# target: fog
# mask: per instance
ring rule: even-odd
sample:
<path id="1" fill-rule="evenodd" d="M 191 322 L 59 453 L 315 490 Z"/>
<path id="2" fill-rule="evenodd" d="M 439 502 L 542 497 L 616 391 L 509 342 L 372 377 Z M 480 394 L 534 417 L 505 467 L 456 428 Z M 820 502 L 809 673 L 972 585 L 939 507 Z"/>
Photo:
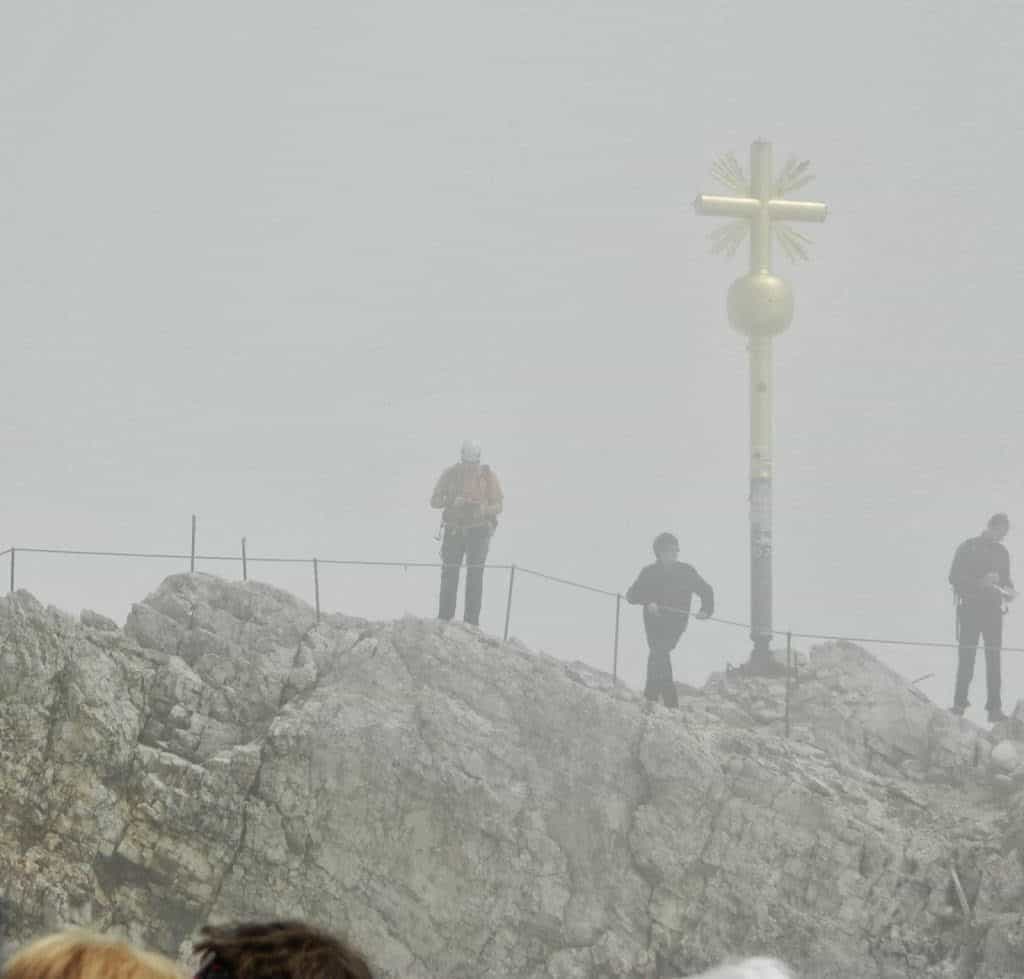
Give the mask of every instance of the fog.
<path id="1" fill-rule="evenodd" d="M 1017 252 L 1023 205 L 1014 190 L 1023 149 L 1020 5 L 749 3 L 544 4 L 255 2 L 102 3 L 9 0 L 0 34 L 3 375 L 3 545 L 187 552 L 193 512 L 203 553 L 263 555 L 424 562 L 438 559 L 430 489 L 465 437 L 479 439 L 505 490 L 505 510 L 489 558 L 624 592 L 662 529 L 679 534 L 683 555 L 713 584 L 721 617 L 748 620 L 747 351 L 725 320 L 725 291 L 746 263 L 709 254 L 710 221 L 690 208 L 717 156 L 769 138 L 780 166 L 790 154 L 810 159 L 818 179 L 800 194 L 830 204 L 805 265 L 774 264 L 796 290 L 795 322 L 776 344 L 775 627 L 805 632 L 952 642 L 952 604 L 946 576 L 955 546 L 999 509 L 1024 526 L 1024 493 L 1017 445 L 1024 409 L 1017 380 L 1024 352 L 1016 311 L 1024 274 Z M 511 633 L 555 655 L 611 669 L 615 600 L 517 576 Z M 181 563 L 18 554 L 17 585 L 64 609 L 93 608 L 117 619 Z M 323 607 L 372 617 L 436 613 L 436 570 L 329 568 L 320 575 Z M 678 679 L 694 683 L 750 652 L 744 630 L 698 622 L 673 656 Z M 883 659 L 944 705 L 951 703 L 955 650 L 867 644 Z M 647 655 L 637 609 L 623 610 L 619 670 L 639 685 Z M 249 572 L 312 599 L 312 568 L 254 564 Z M 485 580 L 483 628 L 502 631 L 508 572 L 491 570 Z M 1004 656 L 1004 703 L 1024 695 L 1024 653 Z M 1005 644 L 1024 647 L 1024 610 L 1007 616 Z M 979 668 L 970 717 L 982 719 Z M 200 570 L 240 575 L 240 568 L 201 562 Z"/>

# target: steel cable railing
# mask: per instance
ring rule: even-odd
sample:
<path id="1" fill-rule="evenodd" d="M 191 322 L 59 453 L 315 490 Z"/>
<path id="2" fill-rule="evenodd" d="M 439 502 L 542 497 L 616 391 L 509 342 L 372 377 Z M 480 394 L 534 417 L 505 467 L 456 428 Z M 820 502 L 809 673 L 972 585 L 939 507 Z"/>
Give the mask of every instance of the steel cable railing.
<path id="1" fill-rule="evenodd" d="M 248 564 L 304 565 L 313 570 L 316 616 L 320 618 L 319 570 L 321 566 L 436 569 L 455 566 L 440 562 L 367 560 L 311 557 L 253 556 L 247 554 L 244 538 L 241 555 L 203 554 L 193 550 L 189 553 L 131 551 L 27 546 L 12 546 L 0 551 L 0 557 L 10 556 L 10 591 L 16 590 L 16 554 L 52 555 L 143 560 L 147 559 L 188 561 L 191 570 L 200 562 L 242 563 L 243 580 L 248 580 Z M 460 563 L 459 567 L 482 567 L 494 571 L 507 571 L 509 575 L 507 591 L 503 637 L 508 640 L 512 619 L 514 590 L 517 573 L 615 600 L 615 622 L 612 675 L 617 679 L 621 612 L 621 605 L 625 597 L 622 593 L 555 575 L 517 564 L 490 564 L 467 566 Z M 786 630 L 772 630 L 772 636 L 812 641 L 831 642 L 847 641 L 865 645 L 957 649 L 959 643 L 878 636 L 848 636 L 834 633 Z M 716 615 L 706 617 L 694 615 L 691 610 L 661 606 L 662 613 L 698 618 L 732 628 L 750 629 L 749 623 Z M 1003 647 L 1003 653 L 1024 653 L 1022 647 Z"/>

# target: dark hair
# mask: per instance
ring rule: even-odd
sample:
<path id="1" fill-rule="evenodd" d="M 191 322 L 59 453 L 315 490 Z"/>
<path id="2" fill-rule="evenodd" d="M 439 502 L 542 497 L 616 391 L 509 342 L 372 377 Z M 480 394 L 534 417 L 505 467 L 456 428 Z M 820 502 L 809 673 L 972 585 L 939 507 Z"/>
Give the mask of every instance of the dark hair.
<path id="1" fill-rule="evenodd" d="M 1010 523 L 1007 514 L 1003 513 L 996 513 L 988 520 L 988 527 L 994 530 L 1004 528 L 1008 528 Z"/>
<path id="2" fill-rule="evenodd" d="M 202 938 L 194 946 L 194 951 L 204 958 L 196 977 L 200 979 L 373 979 L 369 966 L 358 951 L 330 934 L 298 921 L 273 921 L 260 923 L 206 926 L 201 929 Z"/>
<path id="3" fill-rule="evenodd" d="M 656 537 L 653 542 L 653 549 L 656 556 L 667 550 L 678 550 L 679 546 L 679 542 L 676 536 L 668 532 L 663 532 Z"/>

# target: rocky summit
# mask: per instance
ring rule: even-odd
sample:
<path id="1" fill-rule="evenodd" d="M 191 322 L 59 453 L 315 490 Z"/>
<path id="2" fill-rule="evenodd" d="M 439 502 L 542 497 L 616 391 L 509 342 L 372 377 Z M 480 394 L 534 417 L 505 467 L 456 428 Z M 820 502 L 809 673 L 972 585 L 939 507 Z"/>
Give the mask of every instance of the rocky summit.
<path id="1" fill-rule="evenodd" d="M 703 690 L 684 689 L 679 712 L 653 706 L 594 670 L 561 662 L 459 625 L 407 619 L 383 624 L 324 614 L 275 588 L 195 574 L 174 576 L 133 609 L 124 628 L 91 612 L 74 619 L 20 592 L 0 600 L 0 888 L 5 902 L 9 944 L 69 922 L 117 932 L 185 959 L 203 922 L 267 915 L 311 918 L 364 948 L 380 976 L 396 979 L 570 979 L 684 976 L 733 954 L 780 956 L 808 979 L 935 977 L 995 979 L 1024 975 L 1024 708 L 992 735 L 946 713 L 858 647 L 836 643 L 811 650 L 788 682 L 733 673 L 713 677 Z"/>

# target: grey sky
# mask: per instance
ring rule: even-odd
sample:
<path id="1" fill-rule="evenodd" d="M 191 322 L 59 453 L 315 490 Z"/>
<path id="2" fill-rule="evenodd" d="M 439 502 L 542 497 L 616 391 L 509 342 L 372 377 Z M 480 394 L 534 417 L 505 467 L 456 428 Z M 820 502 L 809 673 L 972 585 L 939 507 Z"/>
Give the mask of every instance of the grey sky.
<path id="1" fill-rule="evenodd" d="M 722 615 L 747 618 L 747 424 L 745 344 L 725 325 L 724 292 L 745 264 L 708 255 L 709 221 L 689 208 L 717 155 L 769 137 L 780 164 L 791 153 L 811 159 L 819 179 L 803 192 L 831 204 L 808 266 L 776 265 L 796 286 L 797 317 L 777 345 L 776 625 L 814 631 L 946 640 L 952 631 L 946 573 L 953 548 L 1000 508 L 1024 525 L 1019 434 L 1022 425 L 1019 239 L 1024 207 L 1016 189 L 1023 150 L 1020 4 L 622 3 L 169 3 L 8 1 L 0 34 L 3 373 L 4 543 L 160 550 L 186 548 L 190 513 L 200 513 L 202 550 L 235 552 L 244 534 L 253 553 L 432 561 L 435 515 L 425 507 L 433 481 L 466 436 L 478 437 L 504 485 L 508 506 L 491 555 L 623 591 L 666 527 L 716 589 Z M 18 583 L 63 608 L 93 607 L 119 618 L 175 566 L 24 556 Z M 524 581 L 512 631 L 555 654 L 609 666 L 613 614 L 608 602 Z M 434 612 L 433 572 L 328 572 L 325 606 L 368 616 Z M 747 638 L 710 623 L 691 630 L 676 657 L 679 676 L 693 681 L 748 652 Z M 943 705 L 951 699 L 953 652 L 873 648 L 905 675 L 938 674 L 923 687 Z M 637 683 L 645 656 L 637 612 L 624 618 L 623 669 Z M 503 575 L 489 574 L 484 626 L 500 626 Z M 1007 655 L 1006 702 L 1024 694 L 1024 657 Z M 259 575 L 310 596 L 308 573 L 260 569 Z M 1020 608 L 1008 617 L 1007 644 L 1024 646 Z M 1019 529 L 1006 543 L 1024 559 Z"/>

